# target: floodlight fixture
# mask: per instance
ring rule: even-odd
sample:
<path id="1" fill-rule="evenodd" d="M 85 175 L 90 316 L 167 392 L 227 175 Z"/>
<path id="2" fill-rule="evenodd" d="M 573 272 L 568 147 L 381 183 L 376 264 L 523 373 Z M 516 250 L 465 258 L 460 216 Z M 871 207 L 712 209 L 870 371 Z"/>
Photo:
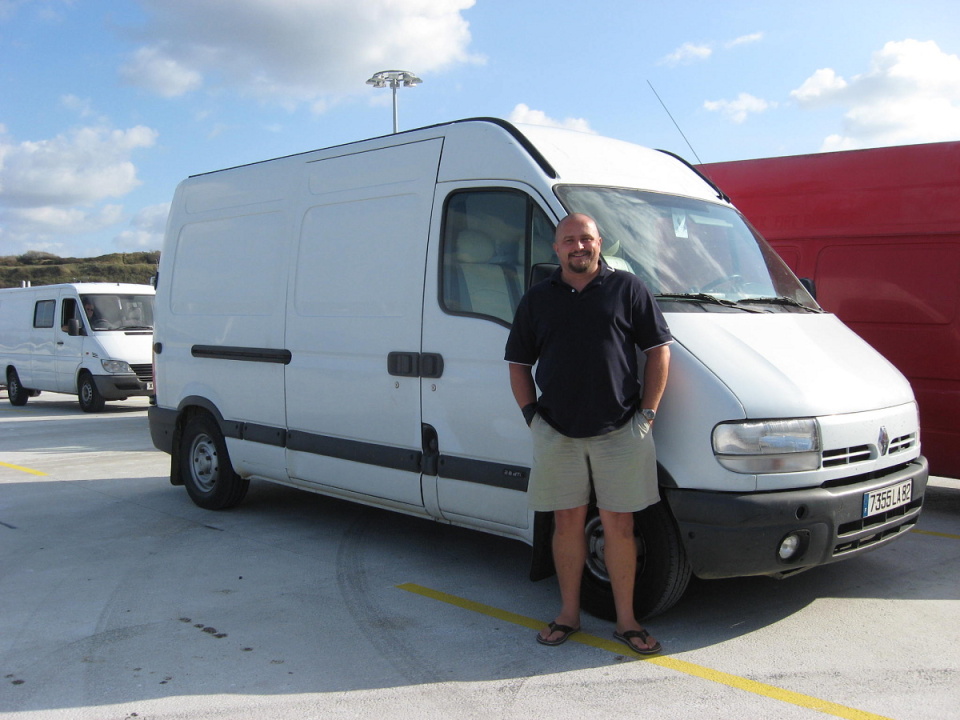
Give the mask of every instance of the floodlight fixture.
<path id="1" fill-rule="evenodd" d="M 386 70 L 375 73 L 366 83 L 376 88 L 390 87 L 393 95 L 393 132 L 398 133 L 398 114 L 397 91 L 398 87 L 413 87 L 423 82 L 419 77 L 409 71 L 395 70 Z"/>

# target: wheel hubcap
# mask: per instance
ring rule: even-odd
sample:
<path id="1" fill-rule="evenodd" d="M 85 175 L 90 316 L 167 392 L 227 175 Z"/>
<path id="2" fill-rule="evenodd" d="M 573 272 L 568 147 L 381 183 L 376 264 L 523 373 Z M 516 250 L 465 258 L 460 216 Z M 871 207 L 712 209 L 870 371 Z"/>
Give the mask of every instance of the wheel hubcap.
<path id="1" fill-rule="evenodd" d="M 191 450 L 191 468 L 193 479 L 198 487 L 205 492 L 210 491 L 216 483 L 218 472 L 218 462 L 217 451 L 210 437 L 204 435 L 196 438 L 193 443 Z"/>
<path id="2" fill-rule="evenodd" d="M 607 583 L 611 582 L 605 561 L 605 538 L 601 521 L 598 514 L 588 519 L 585 529 L 587 548 L 586 566 L 588 571 L 598 579 Z M 642 537 L 637 535 L 635 539 L 637 547 L 637 571 L 638 575 L 643 571 L 645 560 L 645 545 Z"/>
<path id="3" fill-rule="evenodd" d="M 585 529 L 587 545 L 587 567 L 591 574 L 605 582 L 610 581 L 604 558 L 605 540 L 602 525 L 599 516 L 595 516 L 588 521 Z"/>

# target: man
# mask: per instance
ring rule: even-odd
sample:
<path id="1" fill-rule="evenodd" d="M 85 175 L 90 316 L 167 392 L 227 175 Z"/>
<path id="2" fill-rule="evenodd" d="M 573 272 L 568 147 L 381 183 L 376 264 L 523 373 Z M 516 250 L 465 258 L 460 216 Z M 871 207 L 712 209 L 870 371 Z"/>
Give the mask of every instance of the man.
<path id="1" fill-rule="evenodd" d="M 530 288 L 520 302 L 506 348 L 512 391 L 533 433 L 534 457 L 528 495 L 532 510 L 554 512 L 553 554 L 561 593 L 561 611 L 536 638 L 541 644 L 559 645 L 580 629 L 580 584 L 586 557 L 585 525 L 592 486 L 604 529 L 606 566 L 610 576 L 617 618 L 614 637 L 642 655 L 659 653 L 662 647 L 637 621 L 633 608 L 636 556 L 633 513 L 659 501 L 652 427 L 667 380 L 672 336 L 656 303 L 646 286 L 632 273 L 614 271 L 600 258 L 602 240 L 592 217 L 572 213 L 558 224 L 553 247 L 561 265 L 551 278 Z M 642 386 L 638 377 L 637 347 L 647 355 Z M 538 362 L 535 384 L 531 368 Z"/>

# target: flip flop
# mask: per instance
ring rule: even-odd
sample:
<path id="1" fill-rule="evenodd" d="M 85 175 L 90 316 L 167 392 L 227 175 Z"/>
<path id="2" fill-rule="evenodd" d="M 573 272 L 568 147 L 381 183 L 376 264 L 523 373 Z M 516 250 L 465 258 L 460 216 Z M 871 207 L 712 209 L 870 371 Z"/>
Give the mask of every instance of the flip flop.
<path id="1" fill-rule="evenodd" d="M 555 622 L 550 622 L 548 626 L 551 635 L 555 632 L 562 632 L 561 636 L 555 640 L 546 640 L 538 633 L 536 638 L 538 643 L 549 646 L 557 646 L 562 644 L 572 635 L 579 631 L 581 628 L 575 628 L 565 625 L 559 624 Z"/>
<path id="2" fill-rule="evenodd" d="M 627 645 L 635 652 L 642 655 L 653 655 L 662 652 L 662 645 L 657 641 L 654 646 L 649 648 L 640 648 L 630 641 L 634 638 L 639 639 L 642 643 L 647 643 L 650 637 L 649 631 L 643 629 L 639 630 L 629 630 L 622 633 L 614 632 L 613 637 L 617 640 Z"/>

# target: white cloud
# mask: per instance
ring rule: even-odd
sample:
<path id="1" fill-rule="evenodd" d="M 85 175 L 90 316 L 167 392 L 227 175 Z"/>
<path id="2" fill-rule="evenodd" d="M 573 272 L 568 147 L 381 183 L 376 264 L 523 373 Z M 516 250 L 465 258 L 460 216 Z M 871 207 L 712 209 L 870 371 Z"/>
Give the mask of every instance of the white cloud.
<path id="1" fill-rule="evenodd" d="M 712 112 L 719 112 L 733 122 L 739 124 L 744 122 L 750 114 L 760 113 L 777 106 L 775 102 L 763 100 L 747 93 L 740 93 L 735 100 L 704 101 L 704 108 Z"/>
<path id="2" fill-rule="evenodd" d="M 144 126 L 137 126 L 125 131 L 101 127 L 83 127 L 47 140 L 14 143 L 0 136 L 0 206 L 15 207 L 40 207 L 90 203 L 110 197 L 119 197 L 133 190 L 139 183 L 134 165 L 129 158 L 133 150 L 153 146 L 158 132 Z"/>
<path id="3" fill-rule="evenodd" d="M 823 68 L 818 70 L 811 76 L 798 88 L 790 93 L 801 105 L 813 106 L 819 104 L 828 104 L 848 87 L 847 82 L 830 68 Z"/>
<path id="4" fill-rule="evenodd" d="M 77 234 L 99 230 L 119 222 L 122 217 L 123 209 L 120 205 L 110 204 L 92 211 L 81 208 L 37 207 L 15 209 L 6 214 L 22 226 L 29 226 L 35 233 L 56 235 L 65 234 Z"/>
<path id="5" fill-rule="evenodd" d="M 521 103 L 514 107 L 509 116 L 510 122 L 562 128 L 590 133 L 594 133 L 586 119 L 582 118 L 567 118 L 561 121 L 550 118 L 542 111 L 532 109 L 525 104 Z"/>
<path id="6" fill-rule="evenodd" d="M 764 32 L 757 32 L 741 36 L 725 43 L 724 47 L 728 49 L 741 45 L 748 44 L 761 41 L 764 37 Z"/>
<path id="7" fill-rule="evenodd" d="M 708 45 L 696 45 L 692 43 L 686 42 L 674 51 L 660 60 L 657 64 L 671 66 L 675 66 L 683 64 L 687 64 L 708 59 L 712 54 L 712 48 Z"/>
<path id="8" fill-rule="evenodd" d="M 131 228 L 120 233 L 114 238 L 114 244 L 122 250 L 135 251 L 160 249 L 162 245 L 166 222 L 170 207 L 170 203 L 162 203 L 143 208 L 133 216 L 130 222 Z"/>
<path id="9" fill-rule="evenodd" d="M 121 131 L 104 126 L 82 127 L 46 140 L 16 142 L 7 136 L 0 125 L 0 255 L 13 254 L 31 249 L 62 253 L 65 244 L 58 239 L 98 232 L 123 220 L 123 206 L 104 202 L 125 195 L 140 185 L 131 156 L 134 151 L 152 146 L 156 142 L 157 132 L 141 125 Z"/>
<path id="10" fill-rule="evenodd" d="M 120 71 L 126 81 L 171 98 L 205 86 L 229 86 L 249 95 L 289 106 L 304 102 L 321 111 L 324 96 L 362 92 L 364 80 L 380 69 L 408 69 L 420 75 L 480 59 L 467 53 L 471 35 L 461 12 L 473 6 L 475 0 L 287 0 L 142 0 L 150 16 L 141 33 L 148 41 Z"/>
<path id="11" fill-rule="evenodd" d="M 158 47 L 142 47 L 134 55 L 132 59 L 120 68 L 120 75 L 128 84 L 145 88 L 163 97 L 176 97 L 197 89 L 202 85 L 203 79 L 200 73 L 183 65 L 175 59 L 165 55 Z"/>
<path id="12" fill-rule="evenodd" d="M 841 131 L 825 138 L 821 150 L 836 150 L 889 145 L 954 140 L 960 138 L 960 57 L 943 52 L 935 42 L 908 39 L 900 42 L 890 42 L 873 55 L 869 70 L 846 80 L 829 67 L 818 70 L 791 94 L 801 108 L 814 109 L 827 106 L 840 106 L 846 108 Z"/>

